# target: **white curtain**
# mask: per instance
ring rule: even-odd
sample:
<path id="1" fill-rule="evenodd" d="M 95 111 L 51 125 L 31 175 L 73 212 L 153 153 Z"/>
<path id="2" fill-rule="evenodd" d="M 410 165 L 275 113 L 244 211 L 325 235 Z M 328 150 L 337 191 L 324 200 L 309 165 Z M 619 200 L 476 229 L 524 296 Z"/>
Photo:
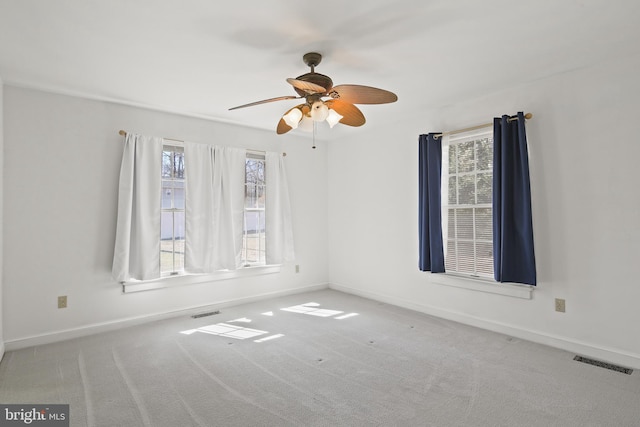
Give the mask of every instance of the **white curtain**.
<path id="1" fill-rule="evenodd" d="M 216 146 L 185 142 L 186 208 L 185 271 L 192 273 L 211 273 L 222 269 L 232 270 L 240 267 L 241 263 L 244 208 L 244 191 L 246 150 L 237 148 Z"/>
<path id="2" fill-rule="evenodd" d="M 266 230 L 266 264 L 280 264 L 294 261 L 294 247 L 292 227 L 292 220 L 287 180 L 283 157 L 280 153 L 268 152 L 265 155 L 266 204 L 265 208 Z"/>
<path id="3" fill-rule="evenodd" d="M 119 282 L 125 282 L 131 279 L 144 280 L 154 279 L 160 277 L 160 230 L 161 182 L 162 138 L 144 136 L 128 133 L 125 139 L 123 156 L 120 175 L 117 224 L 112 275 Z"/>

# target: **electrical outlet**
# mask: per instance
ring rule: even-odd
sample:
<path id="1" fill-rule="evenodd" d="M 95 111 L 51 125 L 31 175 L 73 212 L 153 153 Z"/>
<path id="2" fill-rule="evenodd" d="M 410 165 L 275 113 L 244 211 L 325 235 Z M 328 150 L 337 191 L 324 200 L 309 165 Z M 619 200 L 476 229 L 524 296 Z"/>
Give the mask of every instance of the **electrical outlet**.
<path id="1" fill-rule="evenodd" d="M 299 265 L 295 265 L 295 272 L 298 273 L 300 272 L 300 267 Z"/>
<path id="2" fill-rule="evenodd" d="M 564 313 L 565 311 L 565 299 L 561 299 L 557 298 L 555 300 L 555 311 Z"/>
<path id="3" fill-rule="evenodd" d="M 59 296 L 58 299 L 58 308 L 66 308 L 67 306 L 67 296 Z"/>

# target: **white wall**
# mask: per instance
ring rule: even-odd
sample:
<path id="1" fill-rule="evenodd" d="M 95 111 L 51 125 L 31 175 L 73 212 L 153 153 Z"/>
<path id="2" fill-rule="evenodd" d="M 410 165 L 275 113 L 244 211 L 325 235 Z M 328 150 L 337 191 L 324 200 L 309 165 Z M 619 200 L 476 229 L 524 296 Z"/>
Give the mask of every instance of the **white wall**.
<path id="1" fill-rule="evenodd" d="M 5 339 L 8 349 L 34 343 L 33 337 L 61 337 L 57 333 L 200 306 L 266 294 L 302 290 L 309 286 L 326 285 L 328 281 L 326 149 L 311 150 L 307 141 L 293 135 L 284 138 L 273 133 L 131 107 L 5 86 L 5 249 L 4 253 Z M 281 273 L 122 295 L 121 288 L 110 276 L 114 242 L 118 179 L 123 145 L 120 129 L 143 134 L 171 137 L 192 141 L 287 152 L 286 162 L 291 194 L 297 261 L 301 272 L 296 274 L 293 265 L 284 266 Z M 58 295 L 68 295 L 68 309 L 57 309 Z"/>
<path id="2" fill-rule="evenodd" d="M 2 79 L 0 77 L 0 361 L 2 358 L 5 351 L 3 327 L 3 311 L 4 313 L 3 304 L 3 235 L 3 210 L 4 188 L 3 184 L 4 152 L 4 142 L 3 110 L 4 98 L 3 93 L 4 87 Z"/>
<path id="3" fill-rule="evenodd" d="M 640 367 L 640 342 L 638 338 L 640 287 L 637 270 L 640 251 L 640 194 L 637 175 L 640 146 L 638 135 L 640 88 L 637 72 L 640 67 L 640 55 L 635 55 L 556 76 L 521 87 L 509 88 L 481 99 L 469 100 L 438 111 L 421 111 L 419 117 L 401 121 L 384 131 L 361 133 L 353 138 L 332 142 L 329 147 L 329 249 L 330 281 L 334 287 L 468 323 L 607 359 Z M 433 274 L 418 272 L 417 203 L 417 140 L 420 133 L 448 130 L 489 122 L 496 116 L 520 111 L 533 112 L 534 118 L 527 123 L 531 170 L 535 241 L 539 282 L 531 301 L 435 284 Z M 554 312 L 555 297 L 566 299 L 566 314 Z"/>

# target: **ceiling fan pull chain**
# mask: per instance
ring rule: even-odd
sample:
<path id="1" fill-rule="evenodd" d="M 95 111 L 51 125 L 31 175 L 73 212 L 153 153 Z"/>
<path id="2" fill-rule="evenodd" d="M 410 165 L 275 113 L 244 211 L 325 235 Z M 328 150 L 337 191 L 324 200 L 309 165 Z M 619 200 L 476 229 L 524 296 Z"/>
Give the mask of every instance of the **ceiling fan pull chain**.
<path id="1" fill-rule="evenodd" d="M 316 131 L 317 124 L 314 120 L 313 125 L 312 143 L 312 149 L 316 149 L 316 145 L 315 141 Z"/>

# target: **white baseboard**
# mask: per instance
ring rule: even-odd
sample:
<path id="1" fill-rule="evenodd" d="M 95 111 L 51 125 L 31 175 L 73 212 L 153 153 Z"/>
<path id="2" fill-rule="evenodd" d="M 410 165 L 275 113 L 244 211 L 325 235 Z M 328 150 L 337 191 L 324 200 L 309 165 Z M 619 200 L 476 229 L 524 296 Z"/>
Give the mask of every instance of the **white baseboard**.
<path id="1" fill-rule="evenodd" d="M 134 317 L 96 324 L 92 324 L 76 328 L 70 329 L 34 336 L 12 340 L 5 341 L 3 346 L 9 351 L 62 341 L 114 330 L 174 317 L 196 314 L 200 312 L 207 311 L 254 302 L 271 298 L 297 294 L 300 293 L 321 290 L 329 288 L 328 284 L 318 284 L 308 286 L 277 291 L 260 294 L 198 306 L 194 306 L 168 312 Z"/>
<path id="2" fill-rule="evenodd" d="M 635 369 L 640 369 L 640 355 L 626 352 L 613 348 L 608 348 L 588 343 L 582 342 L 569 338 L 526 329 L 469 315 L 464 313 L 444 309 L 400 298 L 369 291 L 331 283 L 328 288 L 339 291 L 398 306 L 441 318 L 530 341 L 607 362 L 616 364 Z"/>

